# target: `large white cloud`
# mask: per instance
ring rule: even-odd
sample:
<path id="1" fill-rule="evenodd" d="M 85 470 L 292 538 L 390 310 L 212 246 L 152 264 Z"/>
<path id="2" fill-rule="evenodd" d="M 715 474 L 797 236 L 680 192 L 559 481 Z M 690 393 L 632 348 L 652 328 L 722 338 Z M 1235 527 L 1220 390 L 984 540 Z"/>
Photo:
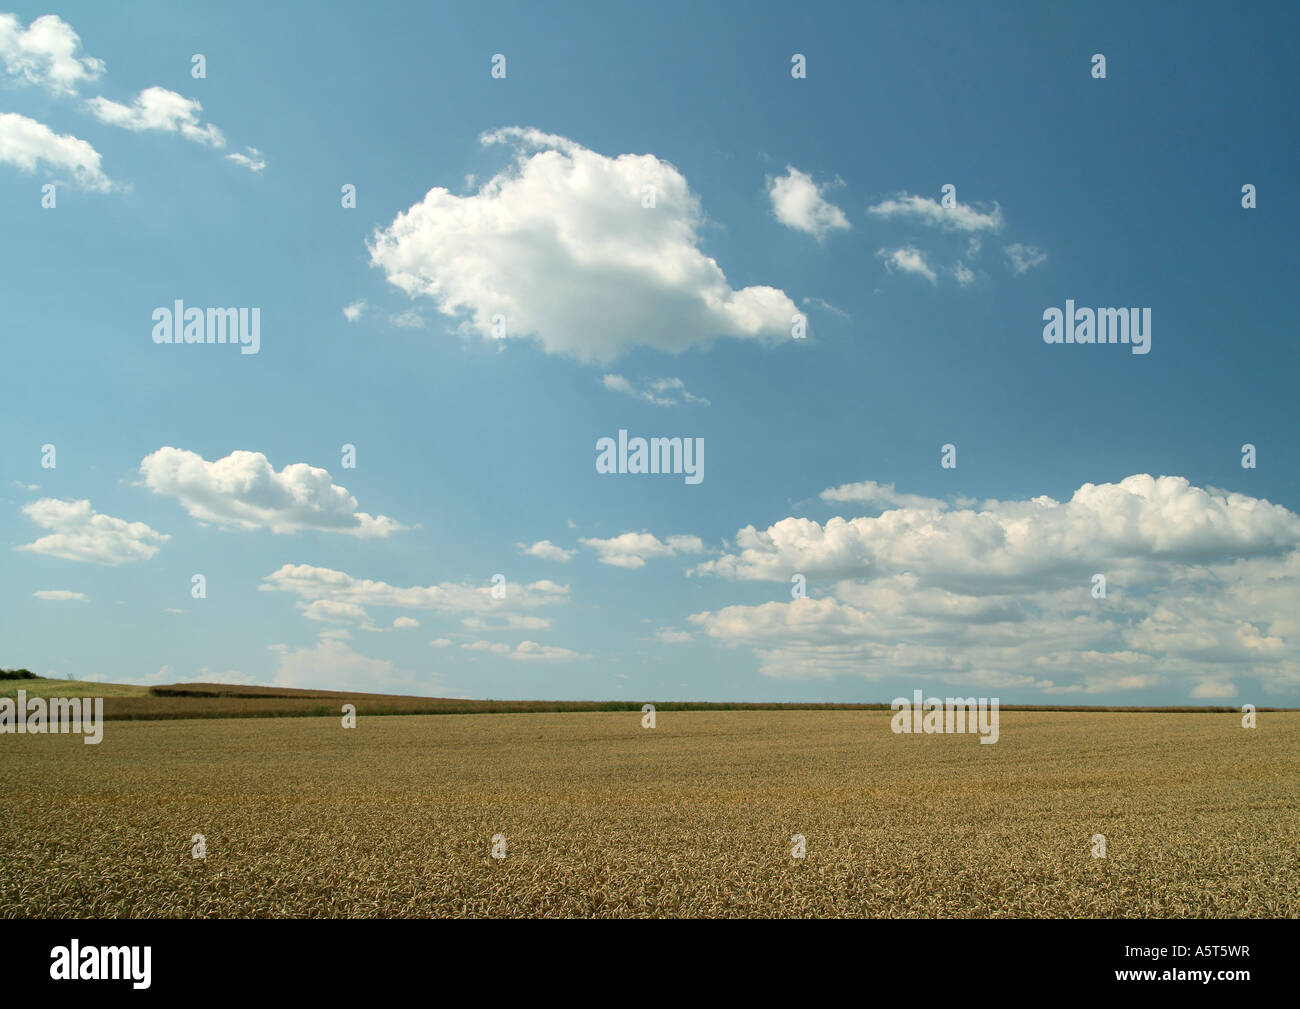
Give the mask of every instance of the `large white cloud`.
<path id="1" fill-rule="evenodd" d="M 145 484 L 156 493 L 176 498 L 192 517 L 205 522 L 248 529 L 268 529 L 275 533 L 293 533 L 308 530 L 349 534 L 365 538 L 384 537 L 407 528 L 394 520 L 357 511 L 358 502 L 344 487 L 334 484 L 328 471 L 302 463 L 287 465 L 278 473 L 263 453 L 240 450 L 210 463 L 194 452 L 164 446 L 142 460 L 140 468 Z"/>
<path id="2" fill-rule="evenodd" d="M 1300 515 L 1261 499 L 1192 485 L 1184 478 L 1138 475 L 1114 484 L 1085 484 L 1068 500 L 989 501 L 977 508 L 899 507 L 877 517 L 835 518 L 823 523 L 791 516 L 761 531 L 748 526 L 736 536 L 737 551 L 706 562 L 696 570 L 736 578 L 789 582 L 796 573 L 809 578 L 810 596 L 695 613 L 689 620 L 717 642 L 754 649 L 764 674 L 785 678 L 839 676 L 936 678 L 958 685 L 1022 687 L 1050 695 L 1120 693 L 1181 681 L 1192 698 L 1226 697 L 1243 676 L 1273 692 L 1300 691 Z M 1093 574 L 1107 576 L 1107 595 L 1095 598 Z M 818 593 L 813 583 L 819 578 L 832 582 Z"/>
<path id="3" fill-rule="evenodd" d="M 46 498 L 23 506 L 23 513 L 33 522 L 51 532 L 32 543 L 15 547 L 17 550 L 43 554 L 65 559 L 107 565 L 118 565 L 152 558 L 171 536 L 157 532 L 144 523 L 127 521 L 95 512 L 88 500 L 68 501 Z"/>
<path id="4" fill-rule="evenodd" d="M 1285 552 L 1300 544 L 1300 517 L 1283 507 L 1244 495 L 1194 487 L 1185 478 L 1142 474 L 1115 483 L 1082 485 L 1066 503 L 1043 496 L 1026 501 L 986 502 L 978 509 L 898 508 L 876 517 L 832 518 L 825 523 L 789 516 L 761 531 L 749 525 L 736 534 L 738 551 L 704 563 L 698 570 L 736 578 L 786 580 L 795 572 L 822 577 L 863 577 L 911 570 L 922 577 L 1045 585 L 1106 567 L 1173 560 L 1196 563 Z"/>
<path id="5" fill-rule="evenodd" d="M 91 111 L 101 122 L 134 131 L 177 132 L 189 140 L 216 148 L 225 147 L 224 135 L 212 124 L 201 124 L 199 114 L 203 109 L 199 102 L 161 87 L 150 87 L 140 92 L 129 107 L 99 96 L 86 103 Z"/>
<path id="6" fill-rule="evenodd" d="M 81 188 L 92 191 L 107 192 L 115 187 L 101 169 L 101 156 L 90 143 L 73 136 L 57 134 L 43 123 L 15 113 L 0 113 L 0 163 L 8 163 L 29 174 L 34 173 L 39 166 L 55 173 L 67 173 L 68 181 Z M 52 181 L 63 181 L 58 176 Z"/>
<path id="7" fill-rule="evenodd" d="M 610 362 L 637 345 L 678 352 L 723 337 L 776 341 L 790 338 L 795 305 L 783 291 L 765 285 L 733 290 L 718 263 L 698 247 L 704 213 L 682 174 L 671 164 L 650 154 L 607 157 L 565 138 L 514 126 L 483 135 L 482 143 L 509 145 L 516 155 L 513 164 L 466 197 L 438 187 L 374 235 L 369 245 L 372 262 L 384 271 L 389 281 L 412 296 L 429 296 L 443 314 L 462 320 L 463 328 L 486 339 L 535 338 L 549 352 L 591 361 Z M 655 207 L 643 207 L 644 186 L 654 186 Z"/>
<path id="8" fill-rule="evenodd" d="M 786 226 L 812 235 L 820 240 L 832 230 L 847 230 L 851 225 L 842 210 L 825 199 L 822 187 L 818 186 L 809 175 L 791 166 L 787 166 L 787 175 L 768 179 L 768 193 L 776 219 Z"/>
<path id="9" fill-rule="evenodd" d="M 105 69 L 103 60 L 80 54 L 81 41 L 74 29 L 55 14 L 37 17 L 25 30 L 13 14 L 0 14 L 0 63 L 9 74 L 42 87 L 54 94 L 73 94 L 81 83 L 97 79 Z"/>

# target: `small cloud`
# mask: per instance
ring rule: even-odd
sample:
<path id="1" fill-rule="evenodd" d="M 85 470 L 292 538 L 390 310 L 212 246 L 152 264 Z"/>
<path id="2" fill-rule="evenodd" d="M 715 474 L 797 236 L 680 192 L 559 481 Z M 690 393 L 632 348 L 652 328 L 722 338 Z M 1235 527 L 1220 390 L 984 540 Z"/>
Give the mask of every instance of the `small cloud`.
<path id="1" fill-rule="evenodd" d="M 925 277 L 933 284 L 937 283 L 937 275 L 927 262 L 924 253 L 911 246 L 890 250 L 882 249 L 878 250 L 878 256 L 885 260 L 888 269 L 911 273 Z"/>
<path id="2" fill-rule="evenodd" d="M 583 659 L 589 659 L 591 655 L 586 655 L 564 648 L 543 645 L 529 640 L 522 641 L 512 649 L 508 644 L 490 642 L 482 640 L 460 646 L 466 650 L 487 652 L 496 655 L 504 656 L 514 661 L 561 661 Z"/>
<path id="3" fill-rule="evenodd" d="M 1237 695 L 1236 685 L 1230 681 L 1207 678 L 1199 682 L 1191 691 L 1191 698 L 1202 699 L 1228 698 Z"/>
<path id="4" fill-rule="evenodd" d="M 1014 273 L 1022 274 L 1046 261 L 1048 255 L 1037 248 L 1020 243 L 1016 243 L 1004 248 Z"/>
<path id="5" fill-rule="evenodd" d="M 842 210 L 827 201 L 823 194 L 825 187 L 818 187 L 809 175 L 787 165 L 787 175 L 768 179 L 768 193 L 776 219 L 788 227 L 812 235 L 820 241 L 832 230 L 848 230 L 851 226 Z"/>
<path id="6" fill-rule="evenodd" d="M 905 193 L 894 198 L 888 199 L 868 208 L 869 213 L 885 219 L 904 217 L 913 219 L 925 224 L 951 230 L 974 232 L 985 230 L 996 232 L 1002 229 L 1003 221 L 1000 209 L 995 202 L 992 209 L 977 210 L 976 205 L 959 203 L 952 207 L 945 207 L 933 199 Z"/>
<path id="7" fill-rule="evenodd" d="M 515 614 L 506 614 L 498 623 L 486 618 L 475 616 L 463 618 L 462 625 L 468 630 L 480 632 L 493 632 L 513 630 L 527 630 L 532 631 L 549 630 L 551 626 L 550 619 L 536 616 Z"/>
<path id="8" fill-rule="evenodd" d="M 607 565 L 632 569 L 644 567 L 648 558 L 673 556 L 680 553 L 692 553 L 697 554 L 706 552 L 703 542 L 699 537 L 686 535 L 670 536 L 661 541 L 651 533 L 626 532 L 616 537 L 606 539 L 584 538 L 580 540 L 583 545 L 597 550 L 599 562 Z"/>
<path id="9" fill-rule="evenodd" d="M 88 601 L 88 596 L 83 593 L 65 590 L 39 590 L 32 593 L 36 598 L 49 601 Z"/>
<path id="10" fill-rule="evenodd" d="M 411 309 L 397 315 L 391 316 L 390 321 L 392 325 L 402 328 L 424 328 L 425 322 L 423 317 L 417 310 Z"/>
<path id="11" fill-rule="evenodd" d="M 297 607 L 308 620 L 337 623 L 369 623 L 365 609 L 357 604 L 322 598 L 310 602 L 300 601 L 296 603 Z"/>
<path id="12" fill-rule="evenodd" d="M 226 155 L 226 158 L 256 174 L 260 174 L 265 168 L 267 163 L 261 151 L 253 147 L 245 147 L 245 153 L 236 152 Z"/>
<path id="13" fill-rule="evenodd" d="M 521 542 L 516 545 L 522 554 L 539 558 L 564 563 L 568 563 L 577 551 L 564 549 L 547 540 L 542 540 L 527 546 Z"/>
<path id="14" fill-rule="evenodd" d="M 363 298 L 343 307 L 343 314 L 348 322 L 356 322 L 363 314 L 367 307 L 367 303 Z"/>
<path id="15" fill-rule="evenodd" d="M 451 646 L 452 642 L 451 639 L 445 638 L 437 638 L 430 641 L 430 647 L 443 648 Z"/>
<path id="16" fill-rule="evenodd" d="M 39 485 L 31 484 L 26 484 L 17 480 L 12 481 L 12 485 L 29 492 L 33 492 L 39 490 Z"/>
<path id="17" fill-rule="evenodd" d="M 655 635 L 662 642 L 670 644 L 681 644 L 693 641 L 693 637 L 689 632 L 683 631 L 670 627 L 659 628 Z"/>
<path id="18" fill-rule="evenodd" d="M 975 274 L 965 263 L 958 263 L 954 268 L 954 277 L 961 286 L 966 287 L 973 283 L 975 279 Z"/>
<path id="19" fill-rule="evenodd" d="M 393 629 L 405 629 L 418 628 L 420 624 L 419 620 L 411 617 L 399 617 L 394 619 L 393 624 Z"/>
<path id="20" fill-rule="evenodd" d="M 645 401 L 657 406 L 666 407 L 687 404 L 710 406 L 710 401 L 689 392 L 680 378 L 659 378 L 646 381 L 639 390 L 623 376 L 618 374 L 607 374 L 603 376 L 602 383 L 605 388 Z"/>
<path id="21" fill-rule="evenodd" d="M 812 305 L 832 313 L 845 319 L 850 318 L 850 314 L 820 298 L 814 297 L 804 297 L 800 302 L 805 305 Z"/>
<path id="22" fill-rule="evenodd" d="M 462 649 L 473 651 L 480 651 L 489 652 L 495 654 L 508 654 L 511 650 L 510 645 L 503 643 L 495 643 L 484 640 L 479 640 L 474 642 L 461 645 Z"/>
<path id="23" fill-rule="evenodd" d="M 582 659 L 588 659 L 592 656 L 583 654 L 564 648 L 542 645 L 532 641 L 526 640 L 518 645 L 509 658 L 518 661 L 560 661 Z"/>
<path id="24" fill-rule="evenodd" d="M 897 492 L 893 482 L 883 484 L 869 480 L 826 489 L 821 492 L 820 499 L 833 503 L 853 503 L 867 505 L 883 510 L 902 509 L 945 510 L 949 507 L 945 501 L 924 496 Z"/>

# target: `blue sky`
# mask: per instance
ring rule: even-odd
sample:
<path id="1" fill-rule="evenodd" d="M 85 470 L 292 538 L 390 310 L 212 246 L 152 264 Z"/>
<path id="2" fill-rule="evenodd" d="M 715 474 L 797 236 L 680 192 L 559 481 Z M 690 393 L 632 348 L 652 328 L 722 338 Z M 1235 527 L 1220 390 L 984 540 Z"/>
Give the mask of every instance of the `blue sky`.
<path id="1" fill-rule="evenodd" d="M 1294 307 L 1295 10 L 1040 5 L 736 6 L 534 10 L 532 5 L 190 5 L 14 7 L 0 17 L 0 178 L 8 381 L 0 430 L 0 663 L 81 678 L 144 682 L 211 679 L 474 697 L 883 701 L 915 689 L 999 696 L 1004 703 L 1291 703 L 1300 691 L 1300 508 Z M 154 311 L 180 299 L 186 306 L 258 308 L 260 348 L 154 343 Z M 596 441 L 628 434 L 704 440 L 705 478 L 596 472 Z M 1044 310 L 1076 306 L 1150 308 L 1151 346 L 1045 344 Z M 791 338 L 793 314 L 807 315 L 808 337 Z"/>

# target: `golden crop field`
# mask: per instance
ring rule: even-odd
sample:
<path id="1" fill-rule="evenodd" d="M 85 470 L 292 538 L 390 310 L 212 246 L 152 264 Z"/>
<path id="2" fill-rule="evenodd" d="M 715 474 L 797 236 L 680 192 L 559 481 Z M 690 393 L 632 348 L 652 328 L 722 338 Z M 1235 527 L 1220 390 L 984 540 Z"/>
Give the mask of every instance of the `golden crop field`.
<path id="1" fill-rule="evenodd" d="M 79 736 L 0 736 L 0 916 L 880 916 L 885 917 L 1120 916 L 1300 916 L 1300 712 L 1261 714 L 1253 731 L 1232 714 L 1003 712 L 999 743 L 983 746 L 973 735 L 893 735 L 887 711 L 659 712 L 656 729 L 642 729 L 639 713 L 551 713 L 364 717 L 356 729 L 344 729 L 338 718 L 263 718 L 109 722 L 102 744 L 88 747 Z M 192 857 L 193 835 L 205 836 L 206 859 Z M 795 834 L 806 838 L 806 857 L 791 857 Z M 1094 858 L 1091 838 L 1106 838 L 1106 858 Z M 492 858 L 493 835 L 504 835 L 504 858 Z"/>

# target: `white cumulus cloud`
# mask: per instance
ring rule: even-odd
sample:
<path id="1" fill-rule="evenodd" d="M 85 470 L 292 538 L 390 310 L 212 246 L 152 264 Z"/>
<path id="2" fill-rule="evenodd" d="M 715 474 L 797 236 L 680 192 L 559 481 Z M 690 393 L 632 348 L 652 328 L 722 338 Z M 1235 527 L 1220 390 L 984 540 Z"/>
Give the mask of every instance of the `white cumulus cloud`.
<path id="1" fill-rule="evenodd" d="M 785 582 L 796 572 L 809 579 L 806 598 L 728 607 L 692 614 L 689 621 L 718 643 L 754 648 L 762 673 L 779 678 L 852 676 L 936 678 L 955 685 L 1022 687 L 1049 695 L 1133 692 L 1182 680 L 1191 698 L 1224 697 L 1237 689 L 1226 673 L 1253 677 L 1268 691 L 1296 693 L 1300 682 L 1300 514 L 1248 495 L 1194 486 L 1183 477 L 1135 475 L 1116 483 L 1083 485 L 1065 502 L 1043 496 L 1021 501 L 986 501 L 975 508 L 920 499 L 871 517 L 833 518 L 824 523 L 792 516 L 761 530 L 749 525 L 737 532 L 734 551 L 699 565 L 696 573 Z M 841 500 L 893 505 L 897 492 L 869 482 L 830 492 Z M 1094 595 L 1097 573 L 1107 578 L 1106 596 Z"/>
<path id="2" fill-rule="evenodd" d="M 442 314 L 461 320 L 463 330 L 487 339 L 536 338 L 548 352 L 590 361 L 611 361 L 638 345 L 672 351 L 707 345 L 719 337 L 775 341 L 788 339 L 796 306 L 784 292 L 764 285 L 733 289 L 717 262 L 700 248 L 699 230 L 705 219 L 697 198 L 675 166 L 650 154 L 607 157 L 562 137 L 513 126 L 482 135 L 483 144 L 503 144 L 514 150 L 513 164 L 464 197 L 439 186 L 375 234 L 369 244 L 371 258 L 393 284 L 409 294 L 430 297 Z M 644 186 L 654 186 L 655 208 L 643 207 Z"/>
<path id="3" fill-rule="evenodd" d="M 74 136 L 58 134 L 42 123 L 16 113 L 0 113 L 0 163 L 10 164 L 31 175 L 40 166 L 53 173 L 66 173 L 70 183 L 88 191 L 108 192 L 115 186 L 101 169 L 101 156 L 89 143 Z"/>
<path id="4" fill-rule="evenodd" d="M 824 187 L 819 187 L 808 174 L 788 165 L 786 175 L 768 179 L 768 193 L 776 219 L 788 227 L 809 234 L 821 241 L 831 230 L 848 230 L 851 224 L 841 209 L 827 201 L 824 196 Z"/>
<path id="5" fill-rule="evenodd" d="M 140 470 L 146 485 L 156 493 L 177 499 L 192 518 L 222 526 L 269 530 L 275 533 L 294 533 L 307 530 L 348 534 L 366 538 L 382 538 L 407 528 L 393 519 L 357 511 L 358 502 L 344 487 L 334 484 L 328 471 L 302 463 L 288 465 L 277 472 L 263 453 L 240 450 L 210 463 L 194 452 L 164 446 L 142 460 Z"/>
<path id="6" fill-rule="evenodd" d="M 706 550 L 700 537 L 683 535 L 670 536 L 663 540 L 648 532 L 628 532 L 608 539 L 592 538 L 581 538 L 580 543 L 597 551 L 599 563 L 626 568 L 642 568 L 648 559 L 671 556 L 681 553 L 702 553 Z"/>
<path id="7" fill-rule="evenodd" d="M 187 139 L 215 148 L 225 147 L 225 138 L 215 125 L 200 123 L 201 104 L 196 100 L 190 99 L 162 87 L 150 87 L 140 92 L 129 107 L 102 97 L 91 98 L 87 103 L 92 114 L 102 122 L 133 131 L 154 131 L 179 133 Z"/>
<path id="8" fill-rule="evenodd" d="M 45 15 L 34 19 L 26 29 L 13 14 L 0 14 L 0 63 L 10 75 L 44 88 L 54 94 L 73 94 L 81 83 L 97 79 L 104 72 L 105 64 L 100 59 L 80 54 L 81 41 L 74 29 L 57 15 Z"/>
<path id="9" fill-rule="evenodd" d="M 549 540 L 542 540 L 529 545 L 521 543 L 517 544 L 518 549 L 525 555 L 565 563 L 569 562 L 577 551 L 560 547 Z"/>
<path id="10" fill-rule="evenodd" d="M 32 543 L 15 547 L 16 550 L 44 554 L 65 559 L 107 565 L 118 565 L 152 558 L 171 536 L 157 532 L 144 523 L 127 521 L 98 513 L 91 506 L 89 500 L 67 501 L 46 498 L 23 506 L 23 513 L 33 522 L 51 532 Z"/>

